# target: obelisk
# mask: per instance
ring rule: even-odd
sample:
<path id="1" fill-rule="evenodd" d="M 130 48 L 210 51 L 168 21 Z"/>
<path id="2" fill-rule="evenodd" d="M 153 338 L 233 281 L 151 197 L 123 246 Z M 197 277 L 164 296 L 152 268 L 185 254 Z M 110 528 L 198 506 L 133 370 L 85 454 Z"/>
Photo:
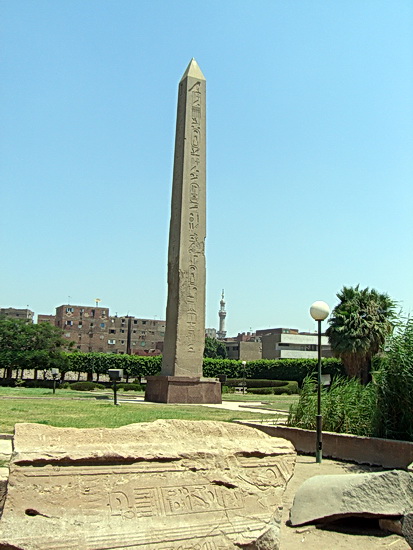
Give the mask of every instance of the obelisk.
<path id="1" fill-rule="evenodd" d="M 192 58 L 179 84 L 170 226 L 168 257 L 168 291 L 166 323 L 161 375 L 147 378 L 145 400 L 159 402 L 192 403 L 221 403 L 220 383 L 213 379 L 205 379 L 202 375 L 203 354 L 205 342 L 205 294 L 206 278 L 205 255 L 206 221 L 206 81 L 196 61 Z"/>

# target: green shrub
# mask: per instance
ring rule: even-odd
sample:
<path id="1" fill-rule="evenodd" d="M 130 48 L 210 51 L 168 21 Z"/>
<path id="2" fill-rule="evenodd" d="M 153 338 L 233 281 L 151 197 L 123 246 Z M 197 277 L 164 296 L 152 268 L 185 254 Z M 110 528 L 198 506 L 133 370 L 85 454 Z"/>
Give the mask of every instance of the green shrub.
<path id="1" fill-rule="evenodd" d="M 248 393 L 258 394 L 260 395 L 273 394 L 273 387 L 261 387 L 257 388 L 252 388 L 248 390 Z"/>
<path id="2" fill-rule="evenodd" d="M 53 388 L 54 382 L 53 380 L 44 380 L 38 379 L 36 380 L 23 380 L 24 384 L 24 387 L 31 388 L 46 388 L 50 389 Z M 56 388 L 60 387 L 59 381 L 57 379 L 56 384 Z"/>
<path id="3" fill-rule="evenodd" d="M 317 359 L 276 359 L 272 360 L 264 360 L 248 361 L 246 365 L 245 372 L 247 380 L 256 379 L 275 380 L 288 380 L 296 381 L 301 386 L 304 379 L 309 375 L 316 372 L 317 368 Z M 212 359 L 204 358 L 203 365 L 203 374 L 207 377 L 216 377 L 221 374 L 225 375 L 230 379 L 235 379 L 242 380 L 244 375 L 244 369 L 241 361 L 225 359 Z M 323 374 L 330 374 L 333 379 L 336 376 L 345 374 L 341 360 L 334 358 L 322 358 L 322 370 Z"/>
<path id="4" fill-rule="evenodd" d="M 377 390 L 377 405 L 375 419 L 375 433 L 380 437 L 413 441 L 413 319 L 407 319 L 398 329 L 392 337 L 388 340 L 385 353 L 376 360 L 373 366 L 378 371 L 373 373 L 373 382 Z"/>
<path id="5" fill-rule="evenodd" d="M 134 383 L 120 383 L 117 385 L 119 389 L 123 389 L 125 391 L 143 391 L 144 388 L 140 385 L 142 384 Z"/>
<path id="6" fill-rule="evenodd" d="M 329 390 L 322 388 L 321 393 L 321 412 L 323 419 L 323 430 L 339 433 L 346 433 L 363 436 L 369 436 L 374 435 L 373 422 L 375 411 L 376 390 L 373 384 L 362 385 L 358 379 L 349 379 L 342 377 L 337 377 L 331 385 Z M 317 402 L 317 382 L 315 377 L 307 377 L 303 383 L 298 404 L 291 406 L 287 425 L 301 428 L 314 430 L 316 426 Z"/>
<path id="7" fill-rule="evenodd" d="M 298 383 L 294 381 L 287 381 L 280 385 L 275 385 L 264 387 L 248 387 L 248 393 L 257 394 L 270 394 L 279 395 L 286 394 L 290 395 L 299 393 Z"/>
<path id="8" fill-rule="evenodd" d="M 246 383 L 247 388 L 253 388 L 269 387 L 286 386 L 290 382 L 283 380 L 279 380 L 257 379 L 242 379 L 236 378 L 234 379 L 227 379 L 226 383 L 228 386 L 235 387 L 242 386 Z"/>
<path id="9" fill-rule="evenodd" d="M 299 387 L 297 382 L 295 381 L 288 381 L 287 385 L 285 386 L 281 386 L 273 387 L 273 394 L 278 395 L 286 394 L 291 395 L 300 393 L 299 392 Z"/>
<path id="10" fill-rule="evenodd" d="M 0 379 L 0 386 L 5 387 L 14 387 L 16 386 L 16 382 L 15 379 L 9 378 L 2 378 L 4 379 Z"/>
<path id="11" fill-rule="evenodd" d="M 91 391 L 97 389 L 105 389 L 104 385 L 93 382 L 81 381 L 83 382 L 77 382 L 70 384 L 70 388 L 71 390 L 82 391 Z"/>

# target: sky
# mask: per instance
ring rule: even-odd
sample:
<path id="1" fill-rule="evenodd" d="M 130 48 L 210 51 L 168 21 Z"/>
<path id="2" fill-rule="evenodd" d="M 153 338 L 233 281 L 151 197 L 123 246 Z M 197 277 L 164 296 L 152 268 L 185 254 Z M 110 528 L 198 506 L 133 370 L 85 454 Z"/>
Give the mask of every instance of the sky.
<path id="1" fill-rule="evenodd" d="M 396 300 L 404 314 L 413 313 L 413 2 L 409 0 L 197 0 L 0 0 L 0 307 L 30 308 L 37 314 L 52 314 L 60 304 L 94 305 L 96 298 L 114 314 L 165 320 L 167 285 L 167 254 L 178 82 L 193 56 L 207 79 L 207 271 L 206 326 L 217 328 L 220 293 L 225 289 L 228 337 L 252 330 L 279 327 L 317 330 L 308 310 L 315 300 L 324 300 L 333 309 L 342 286 L 372 287 Z"/>

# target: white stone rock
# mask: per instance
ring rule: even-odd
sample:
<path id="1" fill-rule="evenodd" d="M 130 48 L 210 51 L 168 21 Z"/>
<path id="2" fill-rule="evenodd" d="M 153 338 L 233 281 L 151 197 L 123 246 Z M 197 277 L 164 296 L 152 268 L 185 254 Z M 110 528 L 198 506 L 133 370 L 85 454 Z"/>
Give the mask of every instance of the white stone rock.
<path id="1" fill-rule="evenodd" d="M 375 517 L 400 516 L 409 510 L 413 509 L 413 475 L 408 472 L 396 470 L 374 473 L 321 476 L 315 476 L 305 481 L 297 491 L 290 514 L 290 521 L 293 526 L 328 519 L 336 519 L 340 517 L 353 516 Z"/>

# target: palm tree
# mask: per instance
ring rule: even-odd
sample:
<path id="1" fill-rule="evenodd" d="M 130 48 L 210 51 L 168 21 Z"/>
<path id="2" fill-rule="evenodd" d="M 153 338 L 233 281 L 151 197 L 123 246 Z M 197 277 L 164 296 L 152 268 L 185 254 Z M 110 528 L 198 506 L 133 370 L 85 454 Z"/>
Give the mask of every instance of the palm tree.
<path id="1" fill-rule="evenodd" d="M 396 303 L 386 294 L 382 294 L 373 289 L 367 288 L 360 290 L 358 285 L 354 287 L 344 287 L 337 295 L 340 302 L 333 310 L 329 321 L 330 325 L 326 331 L 334 355 L 342 360 L 348 377 L 358 377 L 364 384 L 368 382 L 370 378 L 371 360 L 374 355 L 381 351 L 388 335 L 392 333 L 394 327 Z"/>

